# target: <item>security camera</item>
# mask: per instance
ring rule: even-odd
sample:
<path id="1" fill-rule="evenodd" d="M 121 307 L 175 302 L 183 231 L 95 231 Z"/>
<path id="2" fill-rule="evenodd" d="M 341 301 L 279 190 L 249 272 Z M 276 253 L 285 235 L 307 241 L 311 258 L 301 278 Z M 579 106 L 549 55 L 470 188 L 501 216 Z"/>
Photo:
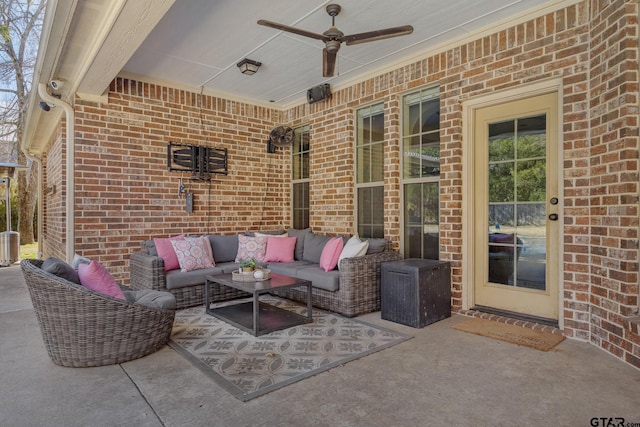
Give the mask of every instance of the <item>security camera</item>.
<path id="1" fill-rule="evenodd" d="M 53 79 L 55 80 L 51 80 L 50 85 L 52 89 L 56 90 L 60 89 L 63 85 L 63 82 L 60 80 Z"/>

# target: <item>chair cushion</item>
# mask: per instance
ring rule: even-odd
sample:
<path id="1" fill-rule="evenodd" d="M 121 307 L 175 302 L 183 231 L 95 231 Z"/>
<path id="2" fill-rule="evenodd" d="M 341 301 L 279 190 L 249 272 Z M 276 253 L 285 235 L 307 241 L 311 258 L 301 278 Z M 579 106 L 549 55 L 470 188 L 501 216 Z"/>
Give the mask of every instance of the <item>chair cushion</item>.
<path id="1" fill-rule="evenodd" d="M 325 245 L 332 238 L 329 236 L 319 235 L 312 233 L 305 234 L 305 239 L 302 260 L 308 261 L 316 263 L 320 263 L 320 258 Z"/>
<path id="2" fill-rule="evenodd" d="M 174 295 L 168 292 L 159 291 L 148 289 L 143 289 L 139 290 L 127 290 L 123 291 L 127 301 L 133 303 L 139 304 L 149 308 L 164 309 L 169 309 L 171 310 L 176 309 L 176 300 Z"/>
<path id="3" fill-rule="evenodd" d="M 297 237 L 267 237 L 267 246 L 265 256 L 263 262 L 284 262 L 288 263 L 294 261 L 294 251 L 297 239 Z"/>
<path id="4" fill-rule="evenodd" d="M 99 262 L 93 260 L 88 264 L 80 264 L 78 271 L 80 282 L 83 286 L 96 292 L 101 293 L 116 298 L 124 300 L 126 299 L 119 285 L 111 275 Z"/>
<path id="5" fill-rule="evenodd" d="M 48 257 L 43 263 L 41 269 L 76 284 L 81 284 L 80 278 L 77 271 L 71 266 L 65 262 L 55 257 Z"/>
<path id="6" fill-rule="evenodd" d="M 325 245 L 322 251 L 319 263 L 320 267 L 326 271 L 330 271 L 335 269 L 337 265 L 339 257 L 342 251 L 343 247 L 343 241 L 342 237 L 334 237 L 329 240 Z"/>
<path id="7" fill-rule="evenodd" d="M 184 272 L 177 270 L 173 270 L 166 273 L 166 289 L 173 289 L 197 285 L 201 285 L 205 283 L 206 276 L 211 274 L 216 275 L 226 273 L 225 268 L 227 264 L 219 264 L 215 267 L 195 270 Z"/>
<path id="8" fill-rule="evenodd" d="M 209 241 L 212 249 L 214 261 L 218 263 L 227 262 L 234 262 L 238 251 L 238 234 L 232 235 L 209 235 Z"/>
<path id="9" fill-rule="evenodd" d="M 267 267 L 271 270 L 272 273 L 281 274 L 289 276 L 296 277 L 297 273 L 300 269 L 309 267 L 313 266 L 317 266 L 317 264 L 305 261 L 292 261 L 294 262 L 284 263 L 274 262 L 268 263 Z"/>
<path id="10" fill-rule="evenodd" d="M 174 250 L 178 260 L 181 272 L 185 272 L 195 270 L 214 267 L 215 265 L 214 261 L 211 257 L 211 250 L 208 238 L 204 237 L 187 237 L 181 240 L 176 239 L 171 241 L 171 244 Z"/>
<path id="11" fill-rule="evenodd" d="M 184 234 L 168 238 L 155 238 L 153 239 L 156 249 L 158 256 L 164 260 L 164 267 L 165 271 L 168 271 L 180 268 L 179 262 L 177 256 L 173 247 L 171 243 L 174 240 L 181 240 L 185 238 Z"/>
<path id="12" fill-rule="evenodd" d="M 299 269 L 296 273 L 297 278 L 311 281 L 314 288 L 319 288 L 331 291 L 337 291 L 340 287 L 340 273 L 338 270 L 326 271 L 317 265 Z"/>

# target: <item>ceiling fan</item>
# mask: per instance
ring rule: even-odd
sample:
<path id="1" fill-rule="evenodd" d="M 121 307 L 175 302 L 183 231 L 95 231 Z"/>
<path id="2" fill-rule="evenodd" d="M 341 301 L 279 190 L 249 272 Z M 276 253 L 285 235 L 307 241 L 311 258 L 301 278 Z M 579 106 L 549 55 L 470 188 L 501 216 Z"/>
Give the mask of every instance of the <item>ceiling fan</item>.
<path id="1" fill-rule="evenodd" d="M 414 28 L 410 25 L 394 27 L 349 35 L 344 35 L 335 25 L 335 18 L 341 10 L 341 6 L 337 4 L 330 4 L 326 6 L 326 11 L 332 18 L 332 25 L 328 30 L 321 34 L 315 33 L 289 26 L 266 20 L 257 20 L 258 24 L 284 31 L 320 40 L 326 44 L 323 50 L 323 77 L 330 77 L 334 75 L 335 66 L 337 53 L 343 41 L 348 45 L 352 45 L 399 36 L 411 34 Z"/>

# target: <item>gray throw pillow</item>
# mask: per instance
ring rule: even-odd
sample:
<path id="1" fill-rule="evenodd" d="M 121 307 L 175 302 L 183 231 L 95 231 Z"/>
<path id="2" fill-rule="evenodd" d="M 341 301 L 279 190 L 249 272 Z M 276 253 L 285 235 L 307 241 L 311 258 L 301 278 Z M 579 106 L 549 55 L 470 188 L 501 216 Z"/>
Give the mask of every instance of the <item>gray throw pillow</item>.
<path id="1" fill-rule="evenodd" d="M 321 255 L 325 245 L 332 238 L 329 236 L 319 235 L 312 233 L 307 233 L 305 237 L 303 252 L 303 260 L 316 263 L 320 262 Z"/>
<path id="2" fill-rule="evenodd" d="M 43 262 L 42 266 L 42 270 L 46 271 L 57 276 L 76 284 L 80 284 L 80 279 L 77 271 L 73 269 L 70 265 L 63 261 L 57 258 L 53 257 L 49 257 Z"/>
<path id="3" fill-rule="evenodd" d="M 214 260 L 216 263 L 229 262 L 234 262 L 238 251 L 238 234 L 232 235 L 210 235 L 208 236 L 212 251 Z"/>
<path id="4" fill-rule="evenodd" d="M 311 228 L 300 229 L 296 229 L 290 228 L 287 233 L 288 233 L 288 237 L 296 237 L 296 243 L 294 251 L 294 260 L 303 260 L 303 252 L 304 248 L 305 236 L 312 233 Z"/>
<path id="5" fill-rule="evenodd" d="M 367 254 L 372 254 L 384 252 L 386 248 L 387 244 L 387 240 L 382 238 L 371 238 L 367 239 L 362 239 L 364 240 L 368 240 L 369 242 L 369 246 L 367 252 Z"/>

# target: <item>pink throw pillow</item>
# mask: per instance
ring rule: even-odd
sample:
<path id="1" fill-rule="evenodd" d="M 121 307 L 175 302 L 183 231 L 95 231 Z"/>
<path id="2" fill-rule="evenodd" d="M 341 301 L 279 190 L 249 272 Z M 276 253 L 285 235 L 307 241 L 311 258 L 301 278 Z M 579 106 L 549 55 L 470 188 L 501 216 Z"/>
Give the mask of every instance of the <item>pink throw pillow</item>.
<path id="1" fill-rule="evenodd" d="M 164 260 L 164 267 L 165 271 L 174 270 L 180 268 L 179 264 L 178 259 L 171 243 L 172 240 L 183 240 L 185 236 L 183 234 L 168 238 L 154 238 L 153 240 L 157 250 L 158 256 Z"/>
<path id="2" fill-rule="evenodd" d="M 264 258 L 264 262 L 294 262 L 294 251 L 297 237 L 268 237 L 266 251 Z"/>
<path id="3" fill-rule="evenodd" d="M 255 236 L 257 237 L 246 236 L 241 234 L 237 236 L 239 240 L 237 255 L 235 261 L 236 263 L 243 259 L 255 258 L 256 261 L 263 261 L 266 251 L 267 241 L 267 237 Z"/>
<path id="4" fill-rule="evenodd" d="M 342 237 L 334 237 L 329 240 L 325 245 L 322 251 L 319 263 L 321 268 L 322 268 L 326 271 L 330 271 L 336 268 L 338 261 L 340 255 L 342 251 L 344 245 Z"/>
<path id="5" fill-rule="evenodd" d="M 94 260 L 87 264 L 83 263 L 78 265 L 78 276 L 79 274 L 81 284 L 85 287 L 94 291 L 119 299 L 126 300 L 126 298 L 115 279 L 111 275 L 101 264 Z"/>
<path id="6" fill-rule="evenodd" d="M 172 246 L 176 254 L 179 263 L 180 269 L 183 272 L 206 268 L 210 268 L 214 266 L 213 260 L 210 254 L 211 251 L 207 237 L 187 237 L 180 240 L 171 240 Z"/>

